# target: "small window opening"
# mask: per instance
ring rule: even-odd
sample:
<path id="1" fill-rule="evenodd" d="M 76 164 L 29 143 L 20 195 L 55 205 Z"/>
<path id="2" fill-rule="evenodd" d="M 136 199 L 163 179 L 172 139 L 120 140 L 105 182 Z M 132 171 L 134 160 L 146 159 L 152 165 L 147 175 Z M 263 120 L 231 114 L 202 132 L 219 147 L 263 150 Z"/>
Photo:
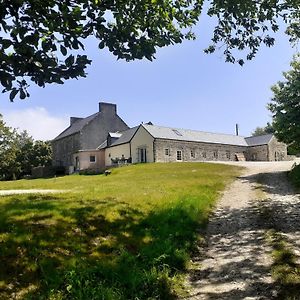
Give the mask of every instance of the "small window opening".
<path id="1" fill-rule="evenodd" d="M 195 158 L 195 150 L 192 149 L 190 155 L 191 153 L 191 158 Z"/>

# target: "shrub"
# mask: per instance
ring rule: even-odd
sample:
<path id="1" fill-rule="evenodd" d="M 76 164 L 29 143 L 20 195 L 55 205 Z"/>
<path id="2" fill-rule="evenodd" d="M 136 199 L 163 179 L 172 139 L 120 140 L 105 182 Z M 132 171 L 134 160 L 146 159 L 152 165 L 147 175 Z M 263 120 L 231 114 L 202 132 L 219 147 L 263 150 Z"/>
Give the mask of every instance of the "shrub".
<path id="1" fill-rule="evenodd" d="M 289 173 L 289 177 L 291 181 L 296 187 L 300 188 L 300 164 L 297 165 L 295 164 L 292 169 Z"/>

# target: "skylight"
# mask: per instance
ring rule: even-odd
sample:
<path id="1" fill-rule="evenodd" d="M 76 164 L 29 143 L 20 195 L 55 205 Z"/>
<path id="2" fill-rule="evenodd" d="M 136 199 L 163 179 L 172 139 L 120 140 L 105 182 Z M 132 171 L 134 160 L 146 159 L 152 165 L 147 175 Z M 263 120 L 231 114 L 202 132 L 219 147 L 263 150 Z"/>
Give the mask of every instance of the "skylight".
<path id="1" fill-rule="evenodd" d="M 174 129 L 172 129 L 174 133 L 178 135 L 178 136 L 182 136 L 182 135 L 178 130 Z"/>

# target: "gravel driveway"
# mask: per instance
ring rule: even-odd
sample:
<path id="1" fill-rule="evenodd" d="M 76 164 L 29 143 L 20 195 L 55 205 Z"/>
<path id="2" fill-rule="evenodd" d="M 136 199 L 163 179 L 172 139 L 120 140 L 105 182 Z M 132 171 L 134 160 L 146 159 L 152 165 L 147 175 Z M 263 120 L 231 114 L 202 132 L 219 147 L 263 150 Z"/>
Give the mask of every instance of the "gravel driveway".
<path id="1" fill-rule="evenodd" d="M 270 227 L 269 220 L 265 220 L 260 213 L 260 207 L 261 203 L 273 212 L 272 226 L 276 225 L 276 230 L 282 233 L 287 238 L 296 254 L 300 254 L 300 195 L 295 194 L 286 177 L 286 171 L 290 169 L 294 162 L 239 162 L 234 164 L 246 167 L 243 173 L 224 193 L 216 208 L 205 233 L 206 240 L 203 244 L 198 246 L 198 250 L 193 259 L 194 264 L 189 277 L 190 295 L 187 299 L 269 299 L 275 298 L 277 294 L 277 288 L 270 274 L 272 259 L 270 254 L 271 250 L 265 243 L 265 233 Z"/>

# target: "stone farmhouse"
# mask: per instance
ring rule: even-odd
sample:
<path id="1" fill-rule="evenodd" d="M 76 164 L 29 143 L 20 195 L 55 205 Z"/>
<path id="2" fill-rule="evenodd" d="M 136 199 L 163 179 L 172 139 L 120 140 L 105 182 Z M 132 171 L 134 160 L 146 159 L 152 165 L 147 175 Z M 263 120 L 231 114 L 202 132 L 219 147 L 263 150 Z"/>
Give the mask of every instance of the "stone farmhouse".
<path id="1" fill-rule="evenodd" d="M 70 126 L 52 141 L 53 151 L 53 165 L 62 166 L 76 170 L 91 169 L 103 169 L 113 165 L 125 163 L 170 162 L 215 161 L 234 161 L 238 160 L 261 161 L 278 161 L 287 159 L 287 146 L 279 141 L 271 134 L 253 137 L 244 137 L 236 135 L 211 133 L 199 131 L 158 126 L 151 123 L 151 122 L 130 128 L 126 124 L 117 114 L 116 105 L 108 103 L 99 102 L 99 112 L 85 118 L 70 117 Z"/>

